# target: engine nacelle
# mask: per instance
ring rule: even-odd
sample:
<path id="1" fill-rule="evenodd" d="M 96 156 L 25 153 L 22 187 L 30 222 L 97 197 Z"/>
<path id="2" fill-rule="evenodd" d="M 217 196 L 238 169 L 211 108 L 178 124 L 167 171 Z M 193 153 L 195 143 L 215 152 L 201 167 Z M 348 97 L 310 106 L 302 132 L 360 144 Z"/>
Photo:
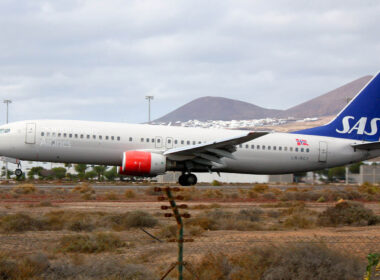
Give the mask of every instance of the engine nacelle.
<path id="1" fill-rule="evenodd" d="M 154 176 L 159 175 L 165 173 L 166 169 L 166 157 L 160 154 L 142 151 L 127 151 L 123 153 L 123 158 L 122 165 L 118 169 L 118 173 L 122 175 L 145 176 Z"/>

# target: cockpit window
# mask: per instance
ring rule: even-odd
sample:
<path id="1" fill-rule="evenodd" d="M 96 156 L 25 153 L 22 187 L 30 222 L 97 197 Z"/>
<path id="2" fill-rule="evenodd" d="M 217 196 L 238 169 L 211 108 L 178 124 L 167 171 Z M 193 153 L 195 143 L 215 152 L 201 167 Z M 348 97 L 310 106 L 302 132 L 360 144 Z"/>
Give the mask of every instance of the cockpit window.
<path id="1" fill-rule="evenodd" d="M 0 129 L 0 134 L 6 133 L 10 133 L 10 128 L 2 128 L 4 129 Z"/>

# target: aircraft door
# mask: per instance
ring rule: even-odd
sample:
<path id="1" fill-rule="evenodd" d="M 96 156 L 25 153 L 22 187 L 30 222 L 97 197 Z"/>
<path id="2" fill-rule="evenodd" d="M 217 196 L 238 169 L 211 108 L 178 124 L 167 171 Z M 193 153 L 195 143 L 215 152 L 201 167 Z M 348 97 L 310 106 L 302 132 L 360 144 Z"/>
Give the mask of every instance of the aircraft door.
<path id="1" fill-rule="evenodd" d="M 326 162 L 327 160 L 327 155 L 328 147 L 327 142 L 321 141 L 319 143 L 319 162 Z"/>
<path id="2" fill-rule="evenodd" d="M 167 137 L 166 140 L 166 148 L 169 149 L 173 147 L 173 139 L 171 137 Z"/>
<path id="3" fill-rule="evenodd" d="M 155 148 L 162 148 L 162 137 L 156 136 L 155 139 Z"/>
<path id="4" fill-rule="evenodd" d="M 27 123 L 26 126 L 26 130 L 25 143 L 28 144 L 35 144 L 36 138 L 36 124 L 34 123 Z"/>

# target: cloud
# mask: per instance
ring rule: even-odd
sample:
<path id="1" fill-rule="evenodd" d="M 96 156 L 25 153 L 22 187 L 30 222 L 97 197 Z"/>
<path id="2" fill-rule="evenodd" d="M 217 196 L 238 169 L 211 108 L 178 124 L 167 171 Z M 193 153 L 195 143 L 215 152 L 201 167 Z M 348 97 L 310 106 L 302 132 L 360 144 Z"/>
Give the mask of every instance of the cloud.
<path id="1" fill-rule="evenodd" d="M 147 104 L 144 95 L 153 95 L 152 116 L 156 118 L 195 98 L 210 95 L 234 98 L 267 107 L 285 109 L 324 93 L 361 76 L 377 73 L 380 63 L 380 39 L 378 35 L 380 4 L 376 1 L 330 1 L 324 0 L 316 2 L 282 0 L 278 1 L 169 1 L 139 0 L 131 1 L 111 0 L 107 1 L 93 0 L 18 1 L 2 0 L 0 7 L 0 98 L 12 99 L 10 120 L 41 118 L 51 118 L 142 122 L 147 120 Z"/>

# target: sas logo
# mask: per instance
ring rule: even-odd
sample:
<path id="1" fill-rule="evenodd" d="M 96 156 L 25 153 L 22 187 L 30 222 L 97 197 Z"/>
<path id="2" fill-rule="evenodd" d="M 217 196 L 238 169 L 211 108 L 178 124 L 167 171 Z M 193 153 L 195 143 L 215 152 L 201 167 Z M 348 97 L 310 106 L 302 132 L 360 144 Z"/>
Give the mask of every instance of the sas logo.
<path id="1" fill-rule="evenodd" d="M 380 119 L 380 118 L 375 118 L 371 119 L 370 124 L 371 129 L 370 131 L 366 131 L 367 119 L 367 117 L 361 117 L 351 128 L 350 121 L 356 119 L 352 116 L 347 116 L 342 119 L 342 121 L 343 129 L 339 130 L 340 129 L 336 129 L 336 133 L 337 132 L 341 134 L 346 134 L 346 133 L 350 134 L 356 130 L 356 134 L 363 135 L 363 134 L 368 135 L 376 135 L 378 130 L 377 123 Z"/>
<path id="2" fill-rule="evenodd" d="M 305 146 L 309 146 L 309 143 L 308 145 L 307 140 L 303 139 L 296 139 L 297 145 L 299 146 L 304 145 Z"/>

